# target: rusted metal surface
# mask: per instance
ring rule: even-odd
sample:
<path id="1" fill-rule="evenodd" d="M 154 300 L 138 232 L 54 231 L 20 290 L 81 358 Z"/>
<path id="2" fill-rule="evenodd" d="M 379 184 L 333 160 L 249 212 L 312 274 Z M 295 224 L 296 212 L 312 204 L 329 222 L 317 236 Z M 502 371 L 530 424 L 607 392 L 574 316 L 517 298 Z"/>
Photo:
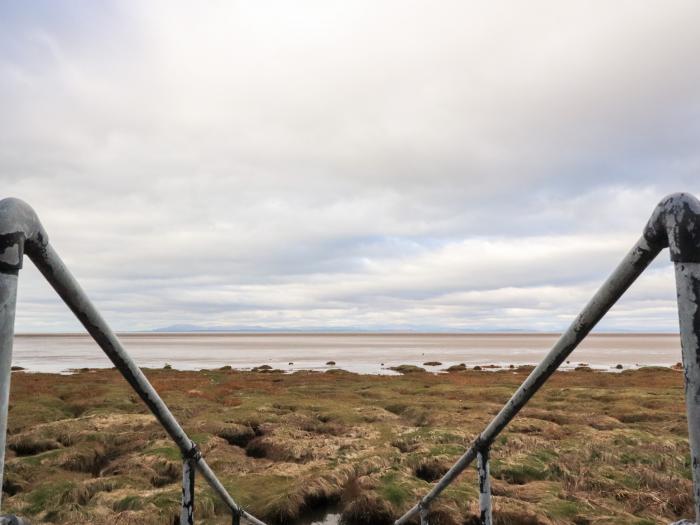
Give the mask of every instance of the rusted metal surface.
<path id="1" fill-rule="evenodd" d="M 194 492 L 195 480 L 195 467 L 190 459 L 185 459 L 183 462 L 182 489 L 182 493 L 180 519 L 180 525 L 194 525 L 194 500 L 195 496 Z"/>
<path id="2" fill-rule="evenodd" d="M 479 497 L 480 519 L 481 525 L 492 525 L 492 509 L 491 490 L 489 464 L 489 449 L 485 449 L 477 453 L 477 464 L 479 488 Z"/>

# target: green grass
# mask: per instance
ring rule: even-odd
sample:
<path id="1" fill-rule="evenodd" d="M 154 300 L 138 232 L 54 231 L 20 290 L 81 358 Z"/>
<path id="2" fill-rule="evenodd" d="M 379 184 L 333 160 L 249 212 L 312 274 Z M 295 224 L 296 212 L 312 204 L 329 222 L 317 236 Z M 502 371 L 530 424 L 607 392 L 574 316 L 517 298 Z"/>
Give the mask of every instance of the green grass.
<path id="1" fill-rule="evenodd" d="M 413 373 L 388 377 L 303 372 L 294 374 L 242 373 L 231 370 L 184 372 L 173 370 L 146 370 L 148 376 L 236 500 L 253 513 L 272 523 L 291 523 L 311 507 L 334 502 L 360 516 L 394 517 L 411 506 L 433 486 L 414 475 L 423 461 L 451 462 L 461 455 L 527 375 L 527 369 L 501 372 L 472 371 L 444 374 Z M 492 446 L 491 466 L 495 513 L 500 523 L 613 524 L 669 523 L 692 514 L 691 480 L 681 372 L 657 369 L 608 374 L 581 372 L 557 373 Z M 153 525 L 170 522 L 177 515 L 180 497 L 181 453 L 115 370 L 67 375 L 13 374 L 9 439 L 59 443 L 61 448 L 18 457 L 9 450 L 5 475 L 12 493 L 3 494 L 3 510 L 27 516 L 37 523 L 110 525 L 128 516 L 132 524 Z M 478 489 L 473 465 L 439 499 L 440 512 L 455 523 L 468 523 L 476 517 Z M 219 437 L 222 428 L 244 424 L 263 438 L 275 459 L 248 457 L 245 448 Z M 208 525 L 231 523 L 226 508 L 197 477 L 198 522 Z"/>

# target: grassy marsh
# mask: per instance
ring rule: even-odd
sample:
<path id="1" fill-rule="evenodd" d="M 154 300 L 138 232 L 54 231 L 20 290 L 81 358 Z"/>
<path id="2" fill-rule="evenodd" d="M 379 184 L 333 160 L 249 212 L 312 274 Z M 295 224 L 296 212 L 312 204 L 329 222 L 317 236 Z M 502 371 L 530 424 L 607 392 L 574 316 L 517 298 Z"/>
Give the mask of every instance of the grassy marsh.
<path id="1" fill-rule="evenodd" d="M 290 523 L 311 509 L 333 504 L 342 510 L 344 523 L 389 523 L 410 507 L 463 451 L 466 444 L 482 429 L 527 375 L 528 368 L 492 372 L 465 369 L 446 374 L 409 373 L 397 377 L 358 375 L 336 370 L 324 373 L 239 372 L 229 369 L 196 372 L 150 370 L 146 373 L 232 494 L 252 513 L 273 523 Z M 681 372 L 666 368 L 650 368 L 613 374 L 581 370 L 556 374 L 495 443 L 491 465 L 496 524 L 663 524 L 691 514 L 691 482 Z M 96 370 L 67 375 L 13 373 L 3 510 L 28 516 L 34 523 L 171 524 L 176 518 L 180 493 L 180 459 L 178 451 L 115 370 Z M 472 468 L 446 492 L 434 508 L 431 524 L 477 524 L 477 482 Z M 198 524 L 230 524 L 222 505 L 198 477 L 196 508 Z"/>

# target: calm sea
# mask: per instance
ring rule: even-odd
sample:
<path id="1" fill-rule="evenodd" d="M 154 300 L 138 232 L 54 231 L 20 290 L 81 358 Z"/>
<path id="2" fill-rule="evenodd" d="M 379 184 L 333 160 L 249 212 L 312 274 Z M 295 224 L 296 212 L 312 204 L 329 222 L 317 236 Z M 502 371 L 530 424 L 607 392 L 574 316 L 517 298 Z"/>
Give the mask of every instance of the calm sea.
<path id="1" fill-rule="evenodd" d="M 141 367 L 161 367 L 168 363 L 176 369 L 196 369 L 213 368 L 229 365 L 238 369 L 246 369 L 264 364 L 289 371 L 305 369 L 322 370 L 331 367 L 327 363 L 333 361 L 337 367 L 356 372 L 377 374 L 393 373 L 387 368 L 401 364 L 421 365 L 428 361 L 440 361 L 444 366 L 429 368 L 435 370 L 454 364 L 483 365 L 537 364 L 559 336 L 552 334 L 331 334 L 151 333 L 126 333 L 119 336 L 125 348 Z M 568 368 L 585 363 L 597 368 L 610 369 L 621 363 L 625 368 L 652 365 L 671 365 L 681 360 L 678 334 L 592 334 L 571 356 Z M 94 368 L 112 366 L 101 350 L 87 334 L 33 334 L 15 336 L 13 364 L 32 371 L 63 372 L 85 367 Z"/>

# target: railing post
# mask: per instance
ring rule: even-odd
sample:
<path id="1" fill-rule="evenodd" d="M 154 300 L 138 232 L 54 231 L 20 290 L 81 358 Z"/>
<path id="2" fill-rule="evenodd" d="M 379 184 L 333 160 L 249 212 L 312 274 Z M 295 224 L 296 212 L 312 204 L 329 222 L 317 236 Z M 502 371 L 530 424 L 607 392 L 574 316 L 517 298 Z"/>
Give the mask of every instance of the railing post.
<path id="1" fill-rule="evenodd" d="M 418 513 L 421 504 L 428 505 L 468 467 L 476 459 L 477 452 L 491 445 L 493 441 L 564 361 L 651 262 L 663 247 L 645 236 L 641 237 L 554 345 L 546 356 L 530 374 L 490 423 L 475 439 L 466 451 L 420 501 L 394 522 L 394 525 L 404 525 Z"/>
<path id="2" fill-rule="evenodd" d="M 193 525 L 194 521 L 195 474 L 195 466 L 192 460 L 186 457 L 183 461 L 182 492 L 182 497 L 180 517 L 180 525 Z"/>
<path id="3" fill-rule="evenodd" d="M 684 369 L 686 407 L 693 480 L 695 523 L 700 523 L 700 201 L 691 195 L 683 193 L 671 194 L 660 202 L 649 221 L 645 234 L 646 238 L 655 239 L 658 244 L 669 247 L 670 256 L 675 265 L 675 270 L 679 323 L 681 335 L 682 357 Z M 687 519 L 678 523 L 688 523 Z"/>
<path id="4" fill-rule="evenodd" d="M 6 438 L 8 409 L 10 390 L 13 341 L 17 286 L 18 276 L 17 272 L 3 271 L 0 274 L 0 396 L 0 484 L 2 484 L 4 469 L 4 461 Z M 3 493 L 0 489 L 0 505 Z"/>
<path id="5" fill-rule="evenodd" d="M 420 525 L 429 525 L 429 508 L 426 506 L 421 505 L 419 513 L 420 521 Z"/>
<path id="6" fill-rule="evenodd" d="M 682 351 L 685 381 L 685 391 L 692 473 L 694 484 L 694 492 L 696 523 L 700 523 L 700 307 L 700 263 L 694 262 L 676 262 L 675 268 Z"/>
<path id="7" fill-rule="evenodd" d="M 35 250 L 47 242 L 46 234 L 33 210 L 25 203 L 18 199 L 9 198 L 0 201 L 0 398 L 0 486 L 4 479 L 4 462 L 11 377 L 12 355 L 18 276 L 19 271 L 22 267 L 24 252 L 31 250 Z M 0 516 L 0 524 L 9 523 L 24 523 L 21 519 L 14 516 Z M 3 494 L 0 489 L 0 505 Z"/>
<path id="8" fill-rule="evenodd" d="M 480 525 L 492 525 L 492 514 L 491 493 L 489 463 L 489 449 L 485 448 L 477 452 L 477 466 L 479 482 L 479 493 Z"/>
<path id="9" fill-rule="evenodd" d="M 233 512 L 232 517 L 232 525 L 240 525 L 241 517 L 241 516 L 240 512 Z"/>
<path id="10" fill-rule="evenodd" d="M 10 322 L 9 311 L 13 321 L 14 299 L 7 301 L 15 294 L 17 273 L 22 265 L 23 255 L 27 254 L 40 271 L 141 398 L 177 445 L 189 463 L 189 469 L 197 469 L 214 491 L 231 510 L 254 525 L 266 525 L 239 507 L 211 469 L 141 370 L 126 352 L 114 333 L 95 307 L 49 243 L 47 235 L 33 209 L 21 200 L 13 198 L 0 200 L 0 274 L 14 276 L 0 280 L 0 307 L 7 306 L 0 314 L 0 327 L 5 335 L 0 334 L 0 375 L 2 382 L 0 390 L 9 391 L 9 375 L 3 378 L 2 373 L 10 374 L 11 346 L 14 323 Z M 0 525 L 22 523 L 15 516 L 0 516 Z M 3 444 L 5 437 L 5 415 L 0 421 Z M 7 394 L 0 403 L 7 408 Z M 0 461 L 0 474 L 4 460 Z"/>

